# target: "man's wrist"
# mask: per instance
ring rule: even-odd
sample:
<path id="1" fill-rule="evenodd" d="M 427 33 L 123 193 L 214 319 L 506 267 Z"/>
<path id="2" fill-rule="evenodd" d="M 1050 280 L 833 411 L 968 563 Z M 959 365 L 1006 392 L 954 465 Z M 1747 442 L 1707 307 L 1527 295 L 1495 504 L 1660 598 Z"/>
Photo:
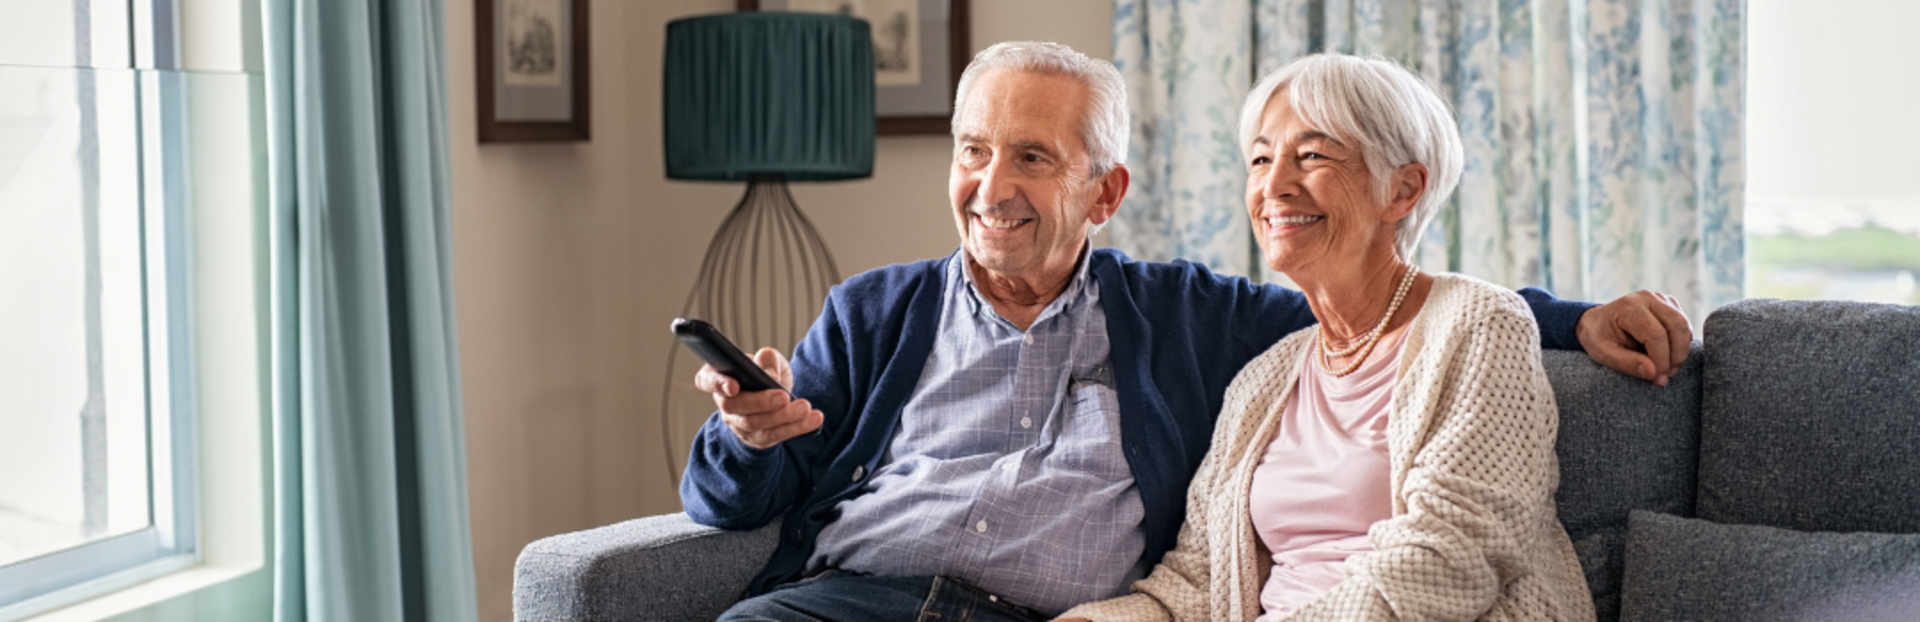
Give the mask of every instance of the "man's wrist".
<path id="1" fill-rule="evenodd" d="M 1584 345 L 1580 340 L 1578 331 L 1585 314 L 1600 305 L 1581 301 L 1560 299 L 1543 289 L 1536 287 L 1528 287 L 1517 291 L 1527 302 L 1534 314 L 1540 333 L 1542 348 L 1586 352 Z"/>
<path id="2" fill-rule="evenodd" d="M 759 448 L 752 445 L 731 429 L 727 429 L 721 442 L 732 460 L 748 466 L 755 466 L 773 459 L 775 453 L 780 449 L 781 443 L 775 443 L 765 448 Z"/>

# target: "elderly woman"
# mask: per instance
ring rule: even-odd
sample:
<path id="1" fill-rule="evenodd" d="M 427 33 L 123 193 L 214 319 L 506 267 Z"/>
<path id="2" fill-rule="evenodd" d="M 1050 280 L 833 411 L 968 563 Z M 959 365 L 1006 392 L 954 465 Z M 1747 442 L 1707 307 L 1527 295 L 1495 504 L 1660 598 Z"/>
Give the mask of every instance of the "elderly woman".
<path id="1" fill-rule="evenodd" d="M 1555 515 L 1557 410 L 1539 358 L 1538 331 L 1525 303 L 1509 290 L 1459 274 L 1423 274 L 1410 260 L 1422 232 L 1459 180 L 1463 157 L 1456 126 L 1445 104 L 1420 79 L 1389 61 L 1321 54 L 1301 59 L 1260 81 L 1242 110 L 1240 140 L 1249 171 L 1245 202 L 1268 266 L 1288 275 L 1307 295 L 1319 325 L 1288 336 L 1242 369 L 1230 388 L 1208 453 L 1189 489 L 1188 515 L 1175 548 L 1128 596 L 1077 607 L 1063 618 L 1216 620 L 1593 619 L 1592 603 L 1570 542 Z"/>

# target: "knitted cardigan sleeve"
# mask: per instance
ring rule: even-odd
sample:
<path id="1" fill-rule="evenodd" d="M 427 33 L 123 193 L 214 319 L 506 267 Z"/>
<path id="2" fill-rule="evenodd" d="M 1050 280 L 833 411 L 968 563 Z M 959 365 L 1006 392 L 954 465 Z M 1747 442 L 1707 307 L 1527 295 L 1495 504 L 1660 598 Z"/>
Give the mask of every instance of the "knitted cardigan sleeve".
<path id="1" fill-rule="evenodd" d="M 1390 430 L 1390 436 L 1413 443 L 1410 452 L 1395 451 L 1396 516 L 1373 525 L 1368 535 L 1376 550 L 1347 560 L 1348 578 L 1284 620 L 1373 620 L 1506 618 L 1516 614 L 1531 618 L 1560 617 L 1561 609 L 1563 601 L 1535 576 L 1527 593 L 1502 593 L 1514 579 L 1534 574 L 1539 534 L 1555 532 L 1541 521 L 1554 521 L 1552 496 L 1559 477 L 1554 447 L 1558 417 L 1539 357 L 1538 335 L 1531 316 L 1516 295 L 1474 287 L 1448 289 L 1453 300 L 1428 301 L 1429 309 L 1453 311 L 1429 324 L 1428 342 L 1406 378 L 1396 383 L 1396 402 L 1405 404 L 1404 428 Z"/>

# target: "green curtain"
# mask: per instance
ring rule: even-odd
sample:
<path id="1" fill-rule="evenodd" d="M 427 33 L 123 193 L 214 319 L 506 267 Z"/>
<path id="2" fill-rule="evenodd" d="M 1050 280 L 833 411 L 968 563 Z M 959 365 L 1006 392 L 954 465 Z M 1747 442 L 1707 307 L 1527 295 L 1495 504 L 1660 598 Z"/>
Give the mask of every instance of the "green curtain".
<path id="1" fill-rule="evenodd" d="M 275 612 L 277 620 L 474 620 L 477 616 L 465 477 L 466 471 L 452 303 L 443 5 L 440 1 L 286 0 L 266 3 L 266 32 L 275 304 L 274 525 Z"/>

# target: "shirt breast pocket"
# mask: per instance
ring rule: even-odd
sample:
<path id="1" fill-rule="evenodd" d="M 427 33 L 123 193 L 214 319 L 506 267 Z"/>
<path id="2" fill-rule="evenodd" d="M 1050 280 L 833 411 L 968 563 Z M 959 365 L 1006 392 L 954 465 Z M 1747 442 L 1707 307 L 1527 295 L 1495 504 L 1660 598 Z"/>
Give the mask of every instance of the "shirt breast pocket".
<path id="1" fill-rule="evenodd" d="M 1067 467 L 1110 482 L 1123 480 L 1132 477 L 1122 450 L 1117 394 L 1110 383 L 1096 377 L 1072 381 L 1069 390 L 1069 407 L 1062 422 L 1061 433 L 1055 444 L 1056 452 L 1054 457 Z"/>

